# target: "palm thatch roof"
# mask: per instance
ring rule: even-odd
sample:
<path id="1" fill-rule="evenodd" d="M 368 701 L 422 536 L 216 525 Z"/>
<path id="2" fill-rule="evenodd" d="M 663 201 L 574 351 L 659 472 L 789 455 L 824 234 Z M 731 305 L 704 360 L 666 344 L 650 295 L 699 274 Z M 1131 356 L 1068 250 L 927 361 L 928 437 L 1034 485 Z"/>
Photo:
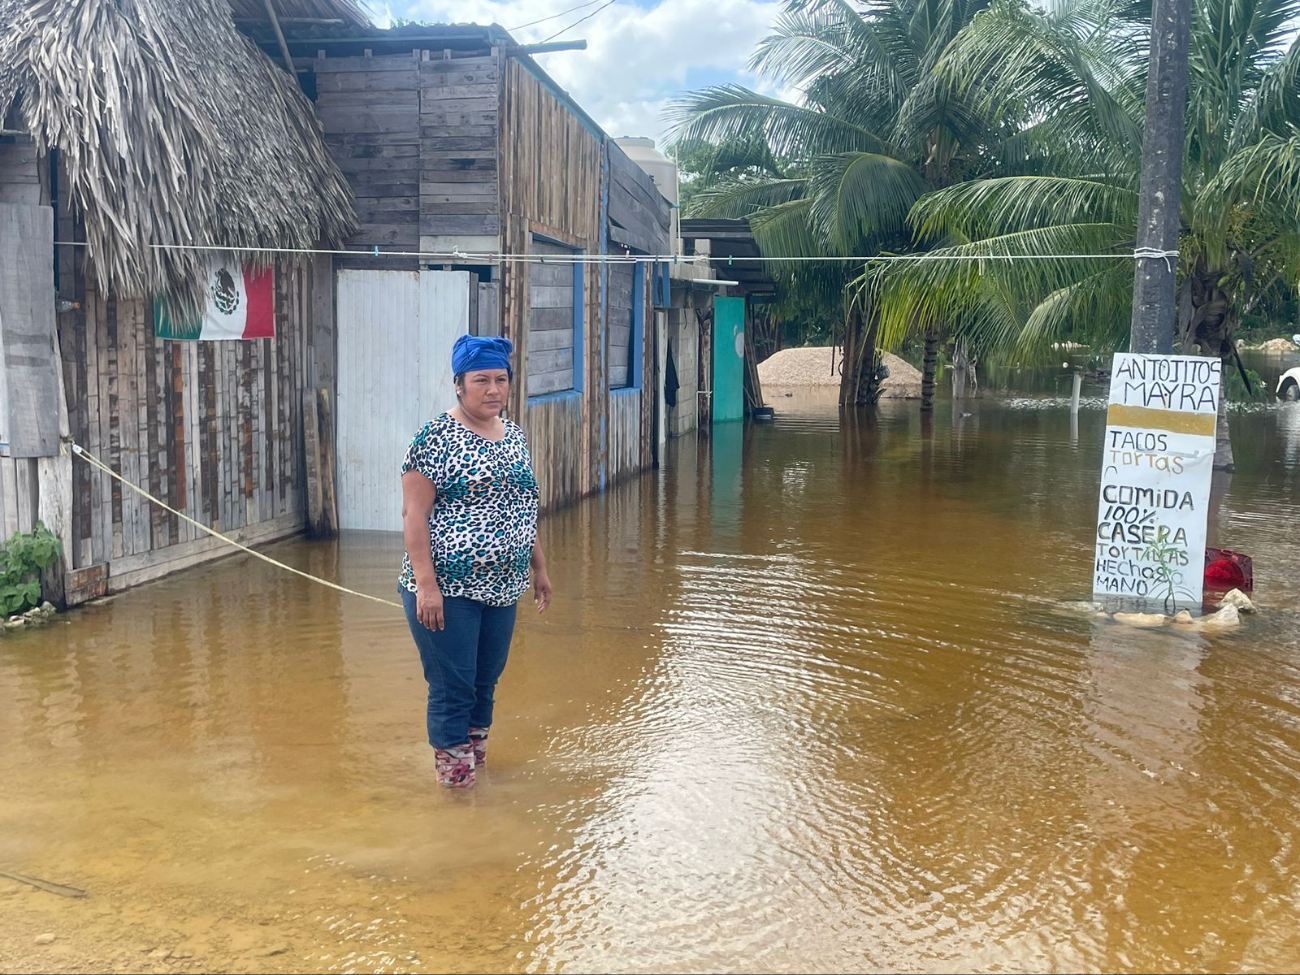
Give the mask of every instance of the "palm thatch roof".
<path id="1" fill-rule="evenodd" d="M 129 298 L 167 291 L 182 300 L 198 300 L 204 254 L 177 245 L 211 245 L 240 249 L 313 246 L 342 240 L 356 223 L 349 187 L 328 153 L 313 108 L 292 77 L 236 29 L 228 0 L 0 0 L 0 119 L 16 100 L 18 116 L 42 153 L 59 152 L 71 196 L 81 212 L 88 249 L 99 284 Z M 295 0 L 307 9 L 352 9 L 351 0 Z"/>

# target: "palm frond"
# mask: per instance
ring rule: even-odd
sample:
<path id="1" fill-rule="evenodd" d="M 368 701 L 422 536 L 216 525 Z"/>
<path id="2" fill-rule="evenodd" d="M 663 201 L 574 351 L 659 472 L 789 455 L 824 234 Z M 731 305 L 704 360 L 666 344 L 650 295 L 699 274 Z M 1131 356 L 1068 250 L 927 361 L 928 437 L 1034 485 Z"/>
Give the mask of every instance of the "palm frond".
<path id="1" fill-rule="evenodd" d="M 1219 230 L 1238 207 L 1245 205 L 1268 209 L 1269 213 L 1295 226 L 1300 226 L 1300 129 L 1292 128 L 1288 136 L 1265 132 L 1256 143 L 1239 150 L 1226 160 L 1195 201 L 1192 218 L 1198 228 Z"/>
<path id="2" fill-rule="evenodd" d="M 1051 292 L 1033 308 L 1010 349 L 1023 357 L 1040 358 L 1048 353 L 1053 342 L 1070 340 L 1101 349 L 1124 347 L 1130 328 L 1130 314 L 1133 297 L 1133 275 L 1131 265 L 1119 261 L 1077 281 Z"/>
<path id="3" fill-rule="evenodd" d="M 1106 138 L 1138 155 L 1141 145 L 1141 124 L 1115 96 L 1116 84 L 1144 67 L 1137 42 L 1123 35 L 1105 36 L 1099 28 L 1083 32 L 1077 25 L 1068 31 L 1016 0 L 995 0 L 983 15 L 974 19 L 951 44 L 936 69 L 957 90 L 972 98 L 982 113 L 1018 115 L 1076 105 L 1084 109 L 1094 138 Z M 1076 10 L 1070 16 L 1081 18 Z"/>
<path id="4" fill-rule="evenodd" d="M 764 139 L 775 155 L 817 155 L 852 151 L 889 152 L 889 148 L 879 136 L 851 120 L 818 110 L 792 104 L 735 84 L 707 88 L 688 94 L 676 102 L 667 115 L 676 139 L 698 139 L 718 143 L 733 140 Z"/>
<path id="5" fill-rule="evenodd" d="M 967 182 L 931 193 L 920 199 L 909 218 L 919 239 L 940 240 L 952 237 L 981 240 L 1013 232 L 1077 223 L 1115 227 L 1117 237 L 1132 236 L 1136 224 L 1137 192 L 1097 180 L 1051 176 L 1015 176 Z"/>
<path id="6" fill-rule="evenodd" d="M 742 178 L 724 178 L 711 184 L 697 195 L 691 207 L 690 216 L 747 217 L 757 212 L 802 198 L 806 193 L 809 181 L 802 179 Z"/>
<path id="7" fill-rule="evenodd" d="M 760 250 L 765 256 L 795 258 L 787 264 L 786 270 L 793 270 L 810 259 L 826 256 L 826 249 L 812 219 L 812 200 L 805 198 L 790 201 L 766 208 L 750 217 L 750 226 Z M 769 267 L 778 267 L 782 262 L 774 259 Z"/>
<path id="8" fill-rule="evenodd" d="M 898 50 L 890 44 L 887 34 L 870 29 L 856 10 L 844 0 L 819 0 L 815 3 L 790 4 L 774 25 L 772 33 L 760 43 L 751 60 L 751 68 L 780 83 L 804 87 L 825 76 L 846 76 L 867 84 L 896 103 L 915 81 L 907 72 L 907 61 L 898 59 Z"/>
<path id="9" fill-rule="evenodd" d="M 1241 150 L 1262 131 L 1283 132 L 1288 126 L 1300 126 L 1300 35 L 1298 35 L 1277 61 L 1268 67 L 1260 83 L 1235 121 L 1229 144 L 1229 151 Z"/>
<path id="10" fill-rule="evenodd" d="M 809 184 L 813 203 L 810 213 L 813 223 L 833 253 L 860 253 L 868 241 L 884 236 L 902 236 L 905 232 L 908 213 L 925 190 L 924 182 L 912 166 L 893 157 L 874 153 L 849 153 L 819 158 L 813 162 Z"/>
<path id="11" fill-rule="evenodd" d="M 998 329 L 1014 328 L 1007 312 L 1006 295 L 1015 295 L 1020 303 L 1030 308 L 1051 294 L 1112 266 L 1109 259 L 1080 256 L 1115 254 L 1114 263 L 1132 276 L 1131 249 L 1118 249 L 1125 230 L 1113 224 L 1072 223 L 1020 231 L 937 249 L 912 260 L 872 268 L 868 273 L 877 277 L 882 334 L 897 339 L 919 326 L 964 330 L 969 316 L 977 314 L 1001 322 L 996 330 L 983 321 L 981 343 L 1000 344 L 1011 340 Z M 994 286 L 1001 291 L 1001 311 L 994 313 L 988 289 Z M 1023 323 L 1014 325 L 1017 334 Z"/>

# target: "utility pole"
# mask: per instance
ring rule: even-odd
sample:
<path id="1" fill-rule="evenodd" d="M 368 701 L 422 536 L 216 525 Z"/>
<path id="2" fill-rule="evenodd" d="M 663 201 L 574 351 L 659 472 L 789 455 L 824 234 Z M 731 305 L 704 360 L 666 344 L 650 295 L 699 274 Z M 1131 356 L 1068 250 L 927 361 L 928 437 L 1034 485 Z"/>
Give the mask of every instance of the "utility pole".
<path id="1" fill-rule="evenodd" d="M 1137 353 L 1171 354 L 1176 325 L 1176 256 L 1180 219 L 1181 173 L 1184 149 L 1191 0 L 1154 0 L 1149 73 L 1146 102 L 1136 248 L 1134 297 L 1132 310 L 1130 351 Z"/>

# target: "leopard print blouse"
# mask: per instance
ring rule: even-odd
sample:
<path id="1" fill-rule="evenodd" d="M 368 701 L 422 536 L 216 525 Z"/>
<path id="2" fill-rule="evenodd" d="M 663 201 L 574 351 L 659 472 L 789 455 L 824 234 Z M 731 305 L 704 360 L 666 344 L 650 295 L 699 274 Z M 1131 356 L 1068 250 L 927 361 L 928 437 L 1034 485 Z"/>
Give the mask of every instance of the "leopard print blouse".
<path id="1" fill-rule="evenodd" d="M 444 596 L 464 597 L 492 606 L 508 606 L 517 601 L 528 588 L 531 553 L 536 540 L 539 492 L 525 435 L 519 425 L 504 419 L 505 437 L 495 442 L 482 438 L 445 412 L 423 425 L 408 447 L 400 472 L 417 471 L 435 484 L 435 502 L 430 517 L 431 550 L 438 584 Z M 408 555 L 398 582 L 412 592 L 418 591 Z"/>

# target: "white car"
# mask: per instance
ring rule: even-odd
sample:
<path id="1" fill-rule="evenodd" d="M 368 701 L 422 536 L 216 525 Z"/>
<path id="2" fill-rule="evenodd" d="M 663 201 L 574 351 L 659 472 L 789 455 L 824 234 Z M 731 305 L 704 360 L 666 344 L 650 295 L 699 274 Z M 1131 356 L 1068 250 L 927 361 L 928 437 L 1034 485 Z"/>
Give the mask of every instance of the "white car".
<path id="1" fill-rule="evenodd" d="M 1279 398 L 1288 401 L 1300 400 L 1300 367 L 1295 367 L 1284 372 L 1279 379 L 1276 394 Z"/>

